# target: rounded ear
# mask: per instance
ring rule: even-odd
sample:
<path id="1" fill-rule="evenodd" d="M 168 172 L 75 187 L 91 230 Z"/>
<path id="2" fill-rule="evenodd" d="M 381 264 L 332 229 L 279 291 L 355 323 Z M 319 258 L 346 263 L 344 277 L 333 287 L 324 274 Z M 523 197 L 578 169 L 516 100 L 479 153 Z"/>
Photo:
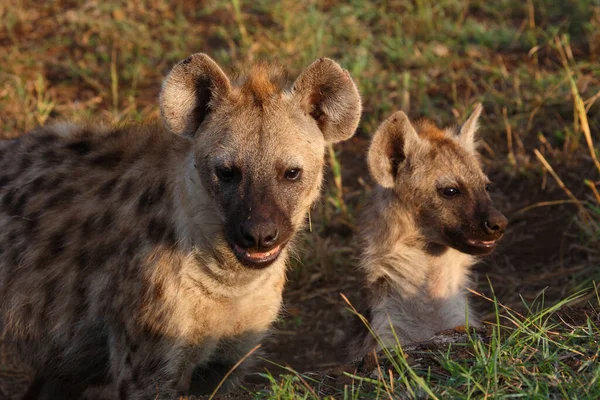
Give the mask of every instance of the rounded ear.
<path id="1" fill-rule="evenodd" d="M 467 120 L 460 128 L 458 135 L 458 140 L 462 147 L 469 152 L 474 153 L 476 149 L 475 134 L 479 126 L 478 120 L 483 110 L 482 103 L 476 103 L 474 109 L 472 113 Z"/>
<path id="2" fill-rule="evenodd" d="M 162 118 L 169 129 L 176 134 L 193 135 L 208 115 L 216 100 L 225 96 L 230 92 L 231 88 L 230 80 L 214 60 L 205 54 L 197 53 L 180 62 L 173 67 L 163 83 L 159 101 Z"/>
<path id="3" fill-rule="evenodd" d="M 403 162 L 410 156 L 424 150 L 428 147 L 428 143 L 419 137 L 416 131 L 405 113 L 401 111 L 397 111 L 380 125 L 373 138 L 368 151 L 368 159 L 367 159 L 369 170 L 372 176 L 377 183 L 386 188 L 392 188 L 394 185 L 398 169 Z"/>
<path id="4" fill-rule="evenodd" d="M 347 71 L 343 69 L 333 60 L 326 58 L 321 58 L 310 65 L 297 79 L 294 84 L 294 95 L 300 103 L 303 110 L 313 118 L 322 132 L 326 142 L 333 143 L 350 138 L 354 133 L 359 123 L 362 107 L 358 89 Z"/>

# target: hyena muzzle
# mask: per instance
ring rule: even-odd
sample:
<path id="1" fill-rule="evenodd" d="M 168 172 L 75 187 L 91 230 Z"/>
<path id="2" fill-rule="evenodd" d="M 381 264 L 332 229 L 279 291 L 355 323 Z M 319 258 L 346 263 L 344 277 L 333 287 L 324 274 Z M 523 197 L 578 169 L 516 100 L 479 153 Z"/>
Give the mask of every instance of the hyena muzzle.
<path id="1" fill-rule="evenodd" d="M 160 96 L 161 115 L 166 126 L 105 127 L 93 124 L 57 124 L 39 128 L 15 140 L 0 142 L 0 325 L 3 342 L 37 372 L 28 397 L 77 398 L 88 385 L 111 381 L 115 399 L 173 398 L 177 393 L 209 393 L 226 372 L 262 338 L 279 312 L 289 249 L 320 189 L 326 144 L 350 138 L 357 126 L 361 110 L 360 96 L 349 74 L 331 59 L 318 59 L 290 85 L 279 68 L 266 64 L 255 65 L 249 72 L 231 80 L 214 61 L 204 54 L 196 54 L 178 63 L 165 79 Z"/>

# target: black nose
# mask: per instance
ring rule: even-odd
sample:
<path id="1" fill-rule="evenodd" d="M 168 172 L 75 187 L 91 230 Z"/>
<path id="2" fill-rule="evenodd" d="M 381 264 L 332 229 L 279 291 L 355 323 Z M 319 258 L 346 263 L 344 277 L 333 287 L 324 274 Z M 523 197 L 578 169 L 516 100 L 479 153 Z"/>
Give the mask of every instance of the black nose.
<path id="1" fill-rule="evenodd" d="M 484 228 L 487 234 L 492 235 L 500 235 L 504 233 L 506 229 L 508 222 L 505 216 L 500 212 L 494 209 L 488 215 L 484 222 Z"/>
<path id="2" fill-rule="evenodd" d="M 261 248 L 267 248 L 271 247 L 276 243 L 278 236 L 278 230 L 276 224 L 272 221 L 247 221 L 240 225 L 239 231 L 241 242 L 244 248 L 252 248 L 256 247 Z"/>

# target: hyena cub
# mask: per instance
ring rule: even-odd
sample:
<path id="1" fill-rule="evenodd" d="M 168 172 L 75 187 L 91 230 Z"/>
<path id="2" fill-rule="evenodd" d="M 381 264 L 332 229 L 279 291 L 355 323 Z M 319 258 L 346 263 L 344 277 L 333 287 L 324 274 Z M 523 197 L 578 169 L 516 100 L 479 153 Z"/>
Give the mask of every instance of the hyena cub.
<path id="1" fill-rule="evenodd" d="M 160 97 L 161 114 L 167 128 L 148 126 L 107 128 L 94 125 L 59 124 L 38 129 L 16 140 L 0 142 L 0 324 L 2 338 L 38 373 L 28 395 L 31 399 L 43 391 L 48 398 L 76 398 L 89 383 L 111 381 L 121 399 L 171 398 L 187 390 L 193 370 L 192 393 L 211 391 L 215 382 L 203 381 L 213 376 L 217 381 L 262 338 L 279 312 L 289 248 L 310 207 L 319 194 L 326 144 L 350 138 L 357 126 L 362 108 L 358 91 L 348 73 L 332 60 L 322 58 L 308 67 L 291 86 L 279 69 L 265 64 L 253 67 L 248 74 L 232 80 L 205 54 L 196 54 L 176 64 L 164 82 Z"/>
<path id="2" fill-rule="evenodd" d="M 363 241 L 363 250 L 360 268 L 365 277 L 369 319 L 373 329 L 388 345 L 396 343 L 390 323 L 402 344 L 427 340 L 439 331 L 466 324 L 467 306 L 466 287 L 469 283 L 469 272 L 480 256 L 490 254 L 506 229 L 507 221 L 503 214 L 494 208 L 488 194 L 490 182 L 482 170 L 476 154 L 475 132 L 482 107 L 478 104 L 469 119 L 460 127 L 441 130 L 428 120 L 421 120 L 412 124 L 404 112 L 397 112 L 382 124 L 374 136 L 368 152 L 368 164 L 371 175 L 378 185 L 366 210 L 360 234 Z M 360 346 L 362 355 L 376 347 L 374 338 L 368 335 Z M 469 324 L 477 326 L 477 319 L 469 312 Z"/>

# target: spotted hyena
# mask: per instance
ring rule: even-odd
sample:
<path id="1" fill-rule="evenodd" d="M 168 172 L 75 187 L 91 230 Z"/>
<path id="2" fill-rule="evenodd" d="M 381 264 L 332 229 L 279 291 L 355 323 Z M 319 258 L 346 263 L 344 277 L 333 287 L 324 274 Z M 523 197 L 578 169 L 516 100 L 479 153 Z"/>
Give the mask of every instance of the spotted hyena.
<path id="1" fill-rule="evenodd" d="M 49 398 L 77 397 L 86 386 L 111 379 L 120 399 L 172 398 L 189 387 L 189 376 L 195 367 L 192 392 L 212 390 L 211 376 L 219 379 L 244 355 L 259 342 L 279 312 L 289 248 L 321 186 L 325 144 L 347 139 L 355 132 L 362 107 L 357 89 L 348 73 L 330 59 L 317 59 L 290 85 L 279 68 L 266 64 L 255 65 L 248 73 L 231 80 L 214 61 L 204 54 L 196 54 L 178 63 L 165 79 L 160 96 L 161 115 L 166 126 L 105 127 L 97 124 L 57 124 L 38 129 L 15 140 L 0 142 L 0 324 L 3 340 L 37 371 L 28 397 L 44 391 Z"/>
<path id="2" fill-rule="evenodd" d="M 368 152 L 368 166 L 377 186 L 365 211 L 360 233 L 364 244 L 360 269 L 365 278 L 368 316 L 373 329 L 387 345 L 396 343 L 392 325 L 401 344 L 423 341 L 431 338 L 436 332 L 466 324 L 477 325 L 477 319 L 468 309 L 466 289 L 469 283 L 469 271 L 479 258 L 492 252 L 507 227 L 507 220 L 492 204 L 488 191 L 490 182 L 482 170 L 476 154 L 475 135 L 482 106 L 478 104 L 474 112 L 462 126 L 440 129 L 431 122 L 423 119 L 412 124 L 403 112 L 397 112 L 382 124 L 374 136 Z M 365 335 L 366 339 L 358 346 L 362 355 L 377 344 L 371 335 Z"/>

